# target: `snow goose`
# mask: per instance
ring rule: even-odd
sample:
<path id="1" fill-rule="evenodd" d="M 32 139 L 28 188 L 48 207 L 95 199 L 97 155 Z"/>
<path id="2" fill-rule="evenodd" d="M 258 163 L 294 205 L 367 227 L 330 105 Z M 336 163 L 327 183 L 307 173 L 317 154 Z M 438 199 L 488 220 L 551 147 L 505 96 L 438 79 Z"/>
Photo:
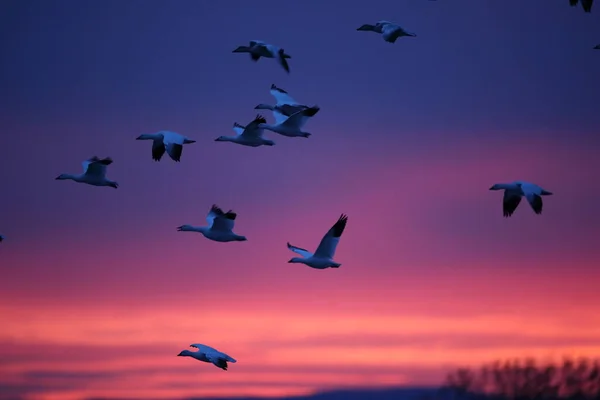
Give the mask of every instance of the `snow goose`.
<path id="1" fill-rule="evenodd" d="M 95 156 L 82 163 L 84 173 L 78 175 L 72 174 L 62 174 L 55 178 L 57 180 L 72 180 L 79 183 L 84 183 L 96 186 L 109 186 L 114 188 L 118 188 L 118 183 L 110 180 L 106 178 L 106 170 L 108 165 L 112 164 L 113 160 L 109 157 L 101 159 Z"/>
<path id="2" fill-rule="evenodd" d="M 200 361 L 211 363 L 217 367 L 227 371 L 228 366 L 227 362 L 236 363 L 237 361 L 228 355 L 213 348 L 209 346 L 201 344 L 192 344 L 189 346 L 198 349 L 197 351 L 193 352 L 189 350 L 184 350 L 180 352 L 177 356 L 187 356 L 191 357 Z"/>
<path id="3" fill-rule="evenodd" d="M 294 246 L 287 242 L 287 248 L 303 257 L 295 257 L 289 260 L 288 263 L 302 263 L 308 266 L 317 269 L 338 268 L 342 265 L 332 260 L 341 236 L 345 228 L 347 221 L 347 216 L 342 214 L 338 220 L 324 236 L 314 254 L 305 249 Z"/>
<path id="4" fill-rule="evenodd" d="M 593 0 L 581 0 L 581 4 L 584 11 L 588 13 L 591 12 L 592 4 L 593 4 Z M 579 2 L 579 0 L 569 0 L 570 5 L 572 6 L 576 6 Z"/>
<path id="5" fill-rule="evenodd" d="M 503 213 L 504 217 L 510 217 L 514 212 L 520 203 L 522 196 L 525 196 L 535 213 L 540 215 L 542 212 L 543 204 L 541 196 L 546 196 L 554 194 L 545 190 L 539 186 L 534 184 L 522 181 L 515 181 L 511 183 L 501 183 L 495 184 L 488 190 L 504 190 L 503 203 Z"/>
<path id="6" fill-rule="evenodd" d="M 309 118 L 313 116 L 319 111 L 319 107 L 315 106 L 316 107 L 307 108 L 299 111 L 286 118 L 281 113 L 278 120 L 276 116 L 276 124 L 271 124 L 261 123 L 258 128 L 265 129 L 289 137 L 302 137 L 307 138 L 312 134 L 301 130 Z"/>
<path id="7" fill-rule="evenodd" d="M 292 57 L 284 52 L 285 50 L 276 46 L 257 40 L 251 40 L 248 46 L 239 46 L 232 52 L 237 53 L 249 53 L 253 61 L 257 62 L 261 57 L 270 58 L 276 58 L 285 71 L 289 73 L 290 69 L 287 60 Z"/>
<path id="8" fill-rule="evenodd" d="M 207 239 L 219 242 L 246 241 L 248 238 L 236 234 L 232 232 L 237 214 L 230 210 L 226 213 L 216 205 L 213 205 L 210 210 L 206 218 L 208 225 L 206 226 L 198 227 L 190 225 L 182 225 L 177 228 L 178 231 L 190 231 L 202 233 Z"/>
<path id="9" fill-rule="evenodd" d="M 271 86 L 270 92 L 276 101 L 275 105 L 262 104 L 257 105 L 254 109 L 267 109 L 272 111 L 277 123 L 281 122 L 297 112 L 309 108 L 315 110 L 315 115 L 318 110 L 317 106 L 310 107 L 300 104 L 289 95 L 288 92 L 278 87 L 274 83 Z"/>
<path id="10" fill-rule="evenodd" d="M 416 37 L 416 34 L 407 31 L 398 25 L 388 21 L 383 20 L 376 22 L 376 25 L 365 24 L 356 29 L 359 31 L 370 31 L 382 34 L 384 41 L 391 43 L 395 43 L 396 39 L 403 36 Z"/>
<path id="11" fill-rule="evenodd" d="M 263 134 L 264 130 L 258 127 L 260 123 L 266 123 L 266 119 L 261 115 L 257 115 L 253 121 L 252 121 L 246 126 L 234 122 L 233 129 L 237 134 L 235 137 L 225 136 L 220 136 L 214 141 L 231 142 L 252 147 L 257 147 L 262 145 L 271 146 L 275 145 L 274 141 L 263 138 Z"/>
<path id="12" fill-rule="evenodd" d="M 189 144 L 197 142 L 175 132 L 167 131 L 162 131 L 152 134 L 143 134 L 137 137 L 136 140 L 153 140 L 152 149 L 152 159 L 159 162 L 166 151 L 172 160 L 179 162 L 182 152 L 183 144 Z"/>

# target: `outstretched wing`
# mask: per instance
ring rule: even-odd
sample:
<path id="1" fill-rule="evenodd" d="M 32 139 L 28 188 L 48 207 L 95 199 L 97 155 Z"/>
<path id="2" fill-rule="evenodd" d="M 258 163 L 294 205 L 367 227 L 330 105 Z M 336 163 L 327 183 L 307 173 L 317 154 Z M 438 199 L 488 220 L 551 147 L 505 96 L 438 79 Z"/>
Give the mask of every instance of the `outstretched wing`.
<path id="1" fill-rule="evenodd" d="M 220 208 L 216 205 L 213 205 L 206 218 L 211 230 L 223 231 L 227 232 L 232 230 L 234 226 L 234 222 L 237 214 L 231 211 L 231 210 L 226 213 Z"/>
<path id="2" fill-rule="evenodd" d="M 278 106 L 286 104 L 291 105 L 299 105 L 299 103 L 290 96 L 289 96 L 288 92 L 278 87 L 274 84 L 272 84 L 271 87 L 270 91 L 271 95 L 275 98 L 276 102 L 277 107 Z"/>
<path id="3" fill-rule="evenodd" d="M 306 124 L 307 120 L 315 115 L 321 109 L 317 106 L 312 106 L 314 107 L 307 108 L 297 112 L 286 119 L 283 123 L 284 124 L 292 126 L 295 126 L 300 129 Z"/>
<path id="4" fill-rule="evenodd" d="M 277 54 L 278 60 L 280 64 L 288 74 L 290 71 L 289 63 L 287 61 L 283 49 L 282 49 L 277 52 Z"/>
<path id="5" fill-rule="evenodd" d="M 504 217 L 511 217 L 514 212 L 520 203 L 521 199 L 521 195 L 515 193 L 505 189 L 503 199 L 503 213 Z"/>
<path id="6" fill-rule="evenodd" d="M 288 249 L 300 255 L 305 258 L 309 258 L 313 256 L 313 253 L 312 253 L 305 249 L 297 247 L 292 245 L 288 242 L 287 245 Z"/>
<path id="7" fill-rule="evenodd" d="M 593 0 L 581 0 L 582 6 L 585 12 L 591 12 L 591 11 Z"/>
<path id="8" fill-rule="evenodd" d="M 259 124 L 267 122 L 265 118 L 261 115 L 257 114 L 254 120 L 247 125 L 243 131 L 242 135 L 247 138 L 257 138 L 262 136 L 263 129 L 258 128 Z"/>
<path id="9" fill-rule="evenodd" d="M 347 215 L 342 214 L 338 220 L 326 234 L 321 241 L 316 251 L 315 252 L 315 256 L 321 258 L 327 258 L 332 259 L 335 253 L 336 248 L 339 242 L 341 236 L 345 228 L 347 221 Z"/>
<path id="10" fill-rule="evenodd" d="M 153 140 L 152 149 L 152 156 L 153 160 L 158 161 L 160 161 L 165 152 L 165 146 L 161 138 L 156 140 Z"/>
<path id="11" fill-rule="evenodd" d="M 542 213 L 543 203 L 542 198 L 540 195 L 532 193 L 528 193 L 527 192 L 526 197 L 531 207 L 537 215 Z"/>
<path id="12" fill-rule="evenodd" d="M 82 163 L 83 169 L 85 174 L 89 176 L 103 177 L 106 173 L 106 167 L 114 161 L 108 157 L 100 160 L 97 156 L 95 156 L 87 160 Z"/>

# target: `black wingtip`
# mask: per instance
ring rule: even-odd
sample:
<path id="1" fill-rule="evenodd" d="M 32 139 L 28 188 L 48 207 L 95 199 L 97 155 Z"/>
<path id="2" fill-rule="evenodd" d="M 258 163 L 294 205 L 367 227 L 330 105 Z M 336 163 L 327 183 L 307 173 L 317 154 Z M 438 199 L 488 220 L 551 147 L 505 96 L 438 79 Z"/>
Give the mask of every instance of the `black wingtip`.
<path id="1" fill-rule="evenodd" d="M 315 105 L 315 106 L 307 108 L 303 110 L 303 113 L 305 116 L 312 117 L 318 113 L 320 109 L 320 107 L 319 107 Z"/>
<path id="2" fill-rule="evenodd" d="M 231 210 L 228 211 L 228 212 L 224 214 L 224 217 L 231 220 L 235 220 L 237 215 L 237 213 L 236 213 Z"/>
<path id="3" fill-rule="evenodd" d="M 338 220 L 334 225 L 332 228 L 333 230 L 333 236 L 336 237 L 340 237 L 344 230 L 347 223 L 347 219 L 348 219 L 347 215 L 343 214 L 342 213 Z"/>
<path id="4" fill-rule="evenodd" d="M 265 123 L 267 122 L 265 117 L 259 114 L 257 114 L 254 120 L 254 122 L 261 123 Z"/>

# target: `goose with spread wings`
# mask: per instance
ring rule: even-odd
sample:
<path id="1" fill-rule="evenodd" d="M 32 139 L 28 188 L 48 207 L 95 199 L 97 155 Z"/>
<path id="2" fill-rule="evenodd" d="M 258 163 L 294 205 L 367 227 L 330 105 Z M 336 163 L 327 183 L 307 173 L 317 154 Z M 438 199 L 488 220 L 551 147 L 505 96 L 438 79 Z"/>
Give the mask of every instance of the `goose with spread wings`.
<path id="1" fill-rule="evenodd" d="M 341 264 L 333 260 L 338 243 L 347 223 L 347 216 L 342 214 L 337 221 L 322 239 L 314 254 L 305 249 L 291 245 L 288 241 L 287 248 L 303 257 L 294 257 L 287 262 L 290 263 L 301 263 L 316 269 L 339 268 Z"/>
<path id="2" fill-rule="evenodd" d="M 285 50 L 277 46 L 269 44 L 263 41 L 257 40 L 251 40 L 248 46 L 239 46 L 232 52 L 237 53 L 249 53 L 252 60 L 256 62 L 262 57 L 269 58 L 273 58 L 277 59 L 279 63 L 288 74 L 290 71 L 289 65 L 287 61 L 291 56 L 285 53 Z"/>
<path id="3" fill-rule="evenodd" d="M 101 159 L 95 156 L 83 162 L 82 161 L 83 173 L 79 174 L 70 174 L 64 173 L 55 178 L 57 180 L 72 180 L 79 183 L 84 183 L 95 186 L 107 186 L 115 188 L 118 188 L 118 183 L 106 178 L 106 170 L 108 165 L 112 164 L 113 160 L 109 157 Z"/>
<path id="4" fill-rule="evenodd" d="M 357 27 L 357 31 L 368 31 L 375 32 L 381 34 L 384 40 L 389 43 L 394 43 L 399 38 L 404 36 L 411 37 L 416 37 L 416 34 L 409 32 L 405 30 L 400 26 L 389 21 L 381 20 L 374 25 L 365 24 L 358 28 Z"/>
<path id="5" fill-rule="evenodd" d="M 202 226 L 182 225 L 177 228 L 178 231 L 189 232 L 198 232 L 203 234 L 208 239 L 219 242 L 244 241 L 248 239 L 244 236 L 238 235 L 233 232 L 235 221 L 237 214 L 231 210 L 225 212 L 216 205 L 213 205 L 210 210 L 206 218 L 208 225 L 206 226 Z"/>
<path id="6" fill-rule="evenodd" d="M 181 157 L 184 144 L 191 144 L 197 142 L 178 133 L 169 131 L 160 131 L 152 134 L 143 134 L 137 137 L 136 140 L 152 140 L 152 159 L 159 162 L 166 151 L 170 158 L 176 162 L 180 162 Z"/>
<path id="7" fill-rule="evenodd" d="M 263 135 L 264 129 L 259 128 L 259 124 L 268 122 L 263 116 L 259 114 L 248 125 L 244 126 L 235 122 L 232 129 L 236 132 L 236 136 L 220 136 L 214 140 L 220 142 L 231 142 L 246 146 L 254 147 L 263 146 L 261 145 L 271 146 L 276 145 L 274 141 L 264 138 Z"/>
<path id="8" fill-rule="evenodd" d="M 276 105 L 270 105 L 262 103 L 256 106 L 255 109 L 266 109 L 271 110 L 276 121 L 276 123 L 280 123 L 292 115 L 298 112 L 307 109 L 315 110 L 313 116 L 320 110 L 316 105 L 311 107 L 299 103 L 289 95 L 289 93 L 283 89 L 278 87 L 274 83 L 271 86 L 270 92 L 276 101 Z"/>
<path id="9" fill-rule="evenodd" d="M 593 0 L 569 0 L 570 6 L 577 6 L 578 3 L 581 3 L 584 12 L 590 13 L 593 4 Z"/>
<path id="10" fill-rule="evenodd" d="M 209 346 L 201 344 L 192 344 L 189 346 L 197 349 L 197 351 L 193 352 L 189 350 L 184 350 L 180 352 L 177 356 L 188 356 L 201 361 L 214 364 L 217 367 L 227 371 L 228 367 L 228 362 L 233 363 L 238 362 L 234 358 Z"/>
<path id="11" fill-rule="evenodd" d="M 489 190 L 504 190 L 503 201 L 503 213 L 504 217 L 511 217 L 520 203 L 523 196 L 525 197 L 533 210 L 538 215 L 542 213 L 543 205 L 542 196 L 548 196 L 554 194 L 546 190 L 535 184 L 523 181 L 515 181 L 511 183 L 498 183 L 493 185 Z"/>

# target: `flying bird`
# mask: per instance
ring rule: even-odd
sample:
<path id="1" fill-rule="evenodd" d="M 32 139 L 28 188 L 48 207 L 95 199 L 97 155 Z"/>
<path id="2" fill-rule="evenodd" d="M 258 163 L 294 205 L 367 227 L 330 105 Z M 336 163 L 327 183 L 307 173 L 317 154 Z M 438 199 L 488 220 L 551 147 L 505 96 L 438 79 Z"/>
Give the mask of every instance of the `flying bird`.
<path id="1" fill-rule="evenodd" d="M 317 106 L 310 107 L 299 103 L 290 96 L 289 96 L 288 92 L 278 87 L 272 83 L 270 91 L 271 95 L 275 98 L 276 102 L 275 106 L 261 103 L 254 108 L 257 109 L 266 109 L 271 110 L 277 123 L 283 122 L 288 117 L 302 110 L 309 109 L 316 110 L 315 115 L 318 110 Z"/>
<path id="2" fill-rule="evenodd" d="M 214 364 L 217 367 L 227 371 L 228 367 L 228 362 L 235 363 L 238 362 L 228 355 L 213 348 L 209 346 L 201 344 L 192 344 L 189 346 L 198 349 L 197 351 L 193 352 L 189 350 L 184 350 L 179 353 L 178 356 L 188 356 L 197 359 L 197 360 Z"/>
<path id="3" fill-rule="evenodd" d="M 305 249 L 294 246 L 287 242 L 287 248 L 303 257 L 294 257 L 287 262 L 289 263 L 302 263 L 308 266 L 317 269 L 338 268 L 342 265 L 333 260 L 334 255 L 341 236 L 346 226 L 347 220 L 347 216 L 342 214 L 338 220 L 326 234 L 322 239 L 314 254 Z"/>
<path id="4" fill-rule="evenodd" d="M 534 184 L 522 181 L 515 181 L 511 183 L 501 183 L 495 184 L 488 190 L 504 190 L 503 203 L 503 213 L 504 217 L 510 217 L 514 212 L 520 203 L 522 196 L 525 196 L 527 200 L 536 214 L 541 214 L 543 206 L 542 197 L 554 194 L 545 190 L 539 186 Z"/>
<path id="5" fill-rule="evenodd" d="M 287 60 L 292 57 L 284 52 L 285 50 L 276 46 L 257 40 L 251 40 L 248 46 L 240 46 L 233 50 L 234 53 L 249 53 L 253 61 L 257 62 L 261 57 L 278 59 L 277 60 L 287 73 L 291 72 Z"/>
<path id="6" fill-rule="evenodd" d="M 263 134 L 264 130 L 258 127 L 260 123 L 267 123 L 266 119 L 261 115 L 257 115 L 254 120 L 249 123 L 248 125 L 244 126 L 235 122 L 232 129 L 236 132 L 236 136 L 220 136 L 214 141 L 231 142 L 252 147 L 257 147 L 262 145 L 271 146 L 275 145 L 274 141 L 263 138 Z"/>
<path id="7" fill-rule="evenodd" d="M 114 188 L 118 188 L 118 183 L 106 178 L 106 170 L 108 165 L 112 164 L 113 160 L 109 157 L 101 159 L 95 156 L 82 163 L 83 169 L 83 173 L 78 175 L 74 174 L 62 174 L 55 178 L 57 180 L 72 180 L 79 183 L 84 183 L 96 186 L 109 186 Z"/>
<path id="8" fill-rule="evenodd" d="M 275 124 L 260 123 L 259 128 L 264 129 L 289 137 L 301 137 L 308 138 L 312 133 L 302 131 L 303 126 L 306 124 L 307 120 L 315 115 L 319 111 L 320 107 L 314 106 L 316 107 L 307 108 L 299 111 L 286 118 L 284 117 L 277 120 Z"/>
<path id="9" fill-rule="evenodd" d="M 407 31 L 398 25 L 388 21 L 382 20 L 376 23 L 375 25 L 365 24 L 356 29 L 359 31 L 370 31 L 382 34 L 383 38 L 386 42 L 393 43 L 400 37 L 405 36 L 416 37 L 416 34 Z"/>
<path id="10" fill-rule="evenodd" d="M 216 205 L 213 205 L 210 210 L 206 218 L 208 225 L 199 227 L 188 225 L 182 225 L 177 228 L 178 231 L 189 231 L 202 233 L 207 239 L 219 242 L 246 241 L 246 237 L 233 233 L 233 230 L 237 214 L 230 210 L 226 213 Z"/>
<path id="11" fill-rule="evenodd" d="M 179 163 L 181 157 L 184 144 L 189 144 L 197 142 L 175 132 L 167 131 L 161 131 L 153 134 L 143 134 L 137 137 L 136 140 L 153 140 L 152 149 L 152 159 L 159 162 L 166 151 L 170 158 Z"/>
<path id="12" fill-rule="evenodd" d="M 575 6 L 580 2 L 581 2 L 582 7 L 584 10 L 584 12 L 590 13 L 592 8 L 593 0 L 569 0 L 570 6 Z"/>

